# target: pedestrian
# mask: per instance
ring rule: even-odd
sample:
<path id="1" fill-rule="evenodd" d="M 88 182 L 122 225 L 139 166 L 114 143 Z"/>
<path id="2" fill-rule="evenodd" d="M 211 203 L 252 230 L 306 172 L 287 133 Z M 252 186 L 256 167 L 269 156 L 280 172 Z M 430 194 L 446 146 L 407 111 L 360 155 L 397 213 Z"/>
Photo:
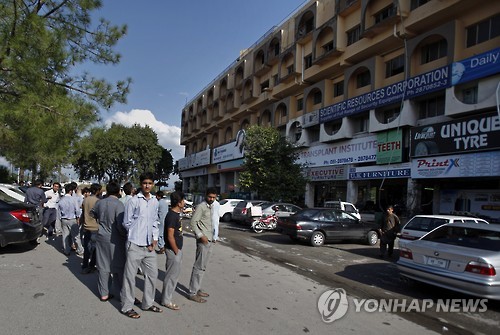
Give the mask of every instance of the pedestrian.
<path id="1" fill-rule="evenodd" d="M 52 189 L 45 191 L 45 194 L 47 201 L 44 205 L 42 220 L 42 224 L 47 230 L 47 238 L 52 237 L 56 228 L 56 222 L 58 218 L 57 211 L 58 203 L 60 199 L 60 189 L 61 185 L 57 182 L 52 184 Z"/>
<path id="2" fill-rule="evenodd" d="M 43 206 L 46 202 L 47 200 L 45 194 L 45 193 L 42 188 L 43 184 L 43 180 L 38 179 L 34 181 L 34 185 L 28 188 L 26 191 L 24 202 L 38 207 L 43 209 Z"/>
<path id="3" fill-rule="evenodd" d="M 183 238 L 181 217 L 181 213 L 184 207 L 184 193 L 176 191 L 170 194 L 170 199 L 171 207 L 165 218 L 165 231 L 164 236 L 166 236 L 165 242 L 166 264 L 166 272 L 164 280 L 161 301 L 161 305 L 173 310 L 178 310 L 180 309 L 178 305 L 172 302 L 172 296 L 176 288 L 181 269 L 182 257 Z"/>
<path id="4" fill-rule="evenodd" d="M 84 253 L 81 274 L 88 274 L 96 270 L 96 256 L 95 252 L 96 242 L 96 237 L 99 227 L 96 219 L 90 213 L 92 209 L 100 199 L 102 188 L 101 184 L 93 183 L 90 187 L 90 196 L 85 197 L 82 204 L 83 210 L 83 216 L 82 220 L 83 224 L 82 230 L 83 236 Z"/>
<path id="5" fill-rule="evenodd" d="M 123 273 L 126 257 L 125 250 L 125 246 L 127 239 L 127 232 L 123 226 L 124 213 L 125 207 L 123 203 L 119 201 L 120 187 L 118 183 L 112 181 L 106 187 L 106 198 L 99 200 L 91 210 L 89 214 L 97 220 L 99 227 L 96 237 L 96 255 L 98 274 L 98 291 L 100 296 L 100 300 L 104 302 L 113 298 L 112 289 L 114 285 L 114 293 L 120 294 L 123 281 Z"/>
<path id="6" fill-rule="evenodd" d="M 79 220 L 81 214 L 81 210 L 77 198 L 73 196 L 74 190 L 72 184 L 65 184 L 65 195 L 59 200 L 58 209 L 61 219 L 63 253 L 67 256 L 69 256 L 73 245 L 77 255 L 81 256 L 83 253 L 83 248 L 80 237 Z"/>
<path id="7" fill-rule="evenodd" d="M 386 212 L 383 218 L 379 232 L 380 234 L 380 257 L 383 258 L 385 257 L 386 250 L 389 257 L 393 256 L 394 242 L 400 227 L 400 221 L 398 216 L 393 212 L 394 210 L 392 205 L 390 205 L 386 208 Z M 387 249 L 388 245 L 388 251 Z"/>
<path id="8" fill-rule="evenodd" d="M 152 173 L 145 173 L 140 176 L 141 187 L 140 192 L 126 203 L 123 225 L 128 233 L 126 248 L 126 261 L 124 271 L 124 279 L 121 294 L 121 312 L 127 316 L 136 319 L 141 316 L 133 309 L 135 298 L 136 275 L 140 265 L 144 273 L 144 285 L 142 305 L 141 308 L 146 311 L 161 313 L 163 310 L 154 305 L 155 287 L 158 273 L 157 262 L 157 255 L 154 251 L 156 247 L 158 239 L 158 201 L 155 196 L 151 196 L 151 191 L 154 186 L 154 179 Z"/>
<path id="9" fill-rule="evenodd" d="M 164 226 L 165 218 L 169 210 L 167 201 L 164 198 L 164 192 L 160 191 L 158 191 L 155 195 L 159 203 L 158 211 L 159 225 L 159 232 L 158 243 L 157 247 L 158 247 L 157 253 L 160 254 L 165 254 Z"/>
<path id="10" fill-rule="evenodd" d="M 205 200 L 198 205 L 195 210 L 190 222 L 190 225 L 196 237 L 196 256 L 191 275 L 189 290 L 189 299 L 196 302 L 201 303 L 207 302 L 204 298 L 209 296 L 209 294 L 201 290 L 202 280 L 211 254 L 212 246 L 214 242 L 213 238 L 214 228 L 212 217 L 213 212 L 212 203 L 216 200 L 217 194 L 215 188 L 209 188 L 206 192 Z"/>
<path id="11" fill-rule="evenodd" d="M 125 194 L 124 196 L 120 198 L 120 201 L 124 204 L 126 204 L 133 196 L 135 192 L 135 189 L 132 183 L 128 182 L 124 184 L 122 188 L 124 194 Z"/>

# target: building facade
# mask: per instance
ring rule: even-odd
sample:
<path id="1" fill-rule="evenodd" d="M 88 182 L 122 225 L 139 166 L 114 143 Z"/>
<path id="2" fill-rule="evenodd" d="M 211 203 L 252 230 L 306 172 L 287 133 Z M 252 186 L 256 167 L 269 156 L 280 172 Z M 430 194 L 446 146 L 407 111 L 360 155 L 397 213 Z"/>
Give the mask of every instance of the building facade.
<path id="1" fill-rule="evenodd" d="M 245 157 L 241 146 L 247 126 L 255 124 L 273 127 L 296 146 L 309 181 L 304 193 L 306 206 L 321 206 L 324 201 L 340 199 L 355 203 L 366 210 L 396 203 L 408 213 L 432 213 L 471 212 L 500 222 L 500 121 L 498 107 L 500 75 L 500 1 L 472 0 L 321 0 L 308 2 L 246 50 L 182 109 L 181 143 L 186 149 L 185 157 L 178 162 L 185 192 L 202 192 L 209 186 L 216 186 L 223 196 L 240 191 L 238 179 Z"/>

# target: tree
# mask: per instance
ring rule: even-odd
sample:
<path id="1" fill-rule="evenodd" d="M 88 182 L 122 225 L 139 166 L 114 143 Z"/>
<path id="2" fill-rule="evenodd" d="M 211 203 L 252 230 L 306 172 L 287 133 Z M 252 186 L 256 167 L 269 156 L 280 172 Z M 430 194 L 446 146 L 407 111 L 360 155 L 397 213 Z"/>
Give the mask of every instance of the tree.
<path id="1" fill-rule="evenodd" d="M 78 139 L 80 134 L 98 119 L 99 108 L 109 108 L 116 102 L 125 102 L 131 80 L 129 79 L 112 84 L 102 79 L 95 78 L 85 71 L 79 72 L 74 67 L 87 63 L 114 64 L 119 62 L 121 56 L 112 49 L 126 32 L 127 26 L 113 26 L 103 18 L 97 24 L 92 24 L 91 13 L 102 6 L 101 0 L 63 0 L 57 1 L 29 0 L 14 0 L 0 2 L 0 109 L 0 149 L 3 155 L 15 165 L 23 169 L 32 169 L 34 178 L 39 173 L 43 176 L 69 160 L 68 152 Z"/>
<path id="2" fill-rule="evenodd" d="M 96 179 L 100 181 L 105 178 L 123 181 L 138 178 L 140 173 L 147 171 L 159 171 L 159 166 L 162 166 L 161 172 L 163 177 L 168 179 L 169 169 L 173 164 L 170 152 L 159 145 L 156 133 L 148 126 L 143 127 L 136 124 L 130 128 L 117 124 L 112 124 L 109 129 L 101 128 L 95 128 L 91 130 L 89 135 L 83 138 L 74 149 L 73 158 L 73 166 L 82 179 Z"/>
<path id="3" fill-rule="evenodd" d="M 157 164 L 155 164 L 155 171 L 156 179 L 161 182 L 165 183 L 169 178 L 169 175 L 173 172 L 174 168 L 173 158 L 171 154 L 171 148 L 170 150 L 168 149 L 162 148 L 161 158 Z"/>
<path id="4" fill-rule="evenodd" d="M 306 180 L 301 171 L 301 165 L 296 163 L 298 156 L 293 145 L 280 135 L 277 129 L 268 127 L 254 126 L 249 127 L 246 131 L 246 136 L 244 146 L 245 153 L 244 164 L 244 170 L 240 175 L 240 183 L 243 188 L 257 192 L 260 198 L 277 201 L 276 200 L 292 202 L 304 194 Z"/>

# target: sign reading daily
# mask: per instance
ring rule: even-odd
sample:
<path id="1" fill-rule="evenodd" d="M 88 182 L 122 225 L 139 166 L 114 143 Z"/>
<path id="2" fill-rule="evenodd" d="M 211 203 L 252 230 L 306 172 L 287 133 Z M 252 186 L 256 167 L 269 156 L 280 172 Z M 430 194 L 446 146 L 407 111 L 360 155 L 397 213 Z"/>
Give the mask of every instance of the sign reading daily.
<path id="1" fill-rule="evenodd" d="M 500 148 L 500 116 L 496 113 L 487 113 L 489 114 L 476 115 L 466 118 L 420 127 L 415 127 L 411 129 L 410 136 L 410 155 L 413 157 L 420 157 L 472 151 L 483 151 L 492 150 Z"/>

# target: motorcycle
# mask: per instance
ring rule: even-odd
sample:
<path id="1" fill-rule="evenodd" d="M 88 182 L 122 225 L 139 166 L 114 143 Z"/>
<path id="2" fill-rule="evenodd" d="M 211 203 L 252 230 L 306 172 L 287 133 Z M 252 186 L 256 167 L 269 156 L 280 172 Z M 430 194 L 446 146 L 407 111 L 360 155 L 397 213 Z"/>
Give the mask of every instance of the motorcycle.
<path id="1" fill-rule="evenodd" d="M 275 230 L 277 226 L 278 217 L 275 214 L 264 217 L 261 217 L 257 219 L 252 222 L 252 228 L 255 233 L 261 233 L 265 230 Z"/>

